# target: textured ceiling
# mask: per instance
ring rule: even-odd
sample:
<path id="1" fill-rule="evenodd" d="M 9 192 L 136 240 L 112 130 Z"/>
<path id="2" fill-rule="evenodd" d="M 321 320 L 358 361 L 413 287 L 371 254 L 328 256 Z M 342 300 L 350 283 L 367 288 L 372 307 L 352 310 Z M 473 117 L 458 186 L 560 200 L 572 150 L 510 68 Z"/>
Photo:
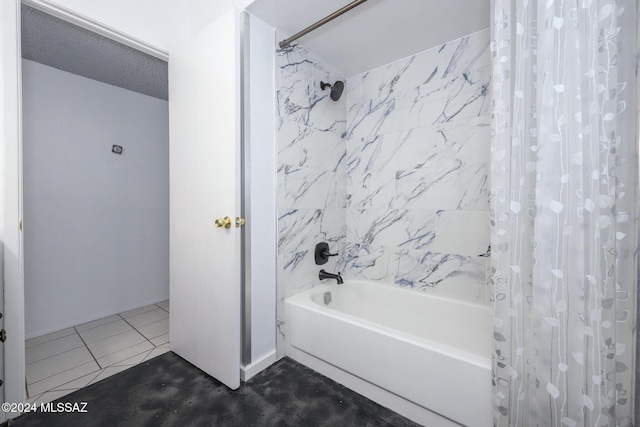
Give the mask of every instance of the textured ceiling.
<path id="1" fill-rule="evenodd" d="M 303 46 L 331 65 L 347 77 L 366 71 L 475 32 L 488 28 L 490 23 L 489 14 L 490 0 L 369 0 L 293 43 Z M 351 0 L 256 0 L 246 8 L 251 13 L 289 37 L 333 12 L 352 2 Z"/>
<path id="2" fill-rule="evenodd" d="M 166 62 L 52 16 L 30 7 L 22 5 L 22 57 L 55 68 L 143 94 L 166 100 L 168 99 L 168 74 Z"/>

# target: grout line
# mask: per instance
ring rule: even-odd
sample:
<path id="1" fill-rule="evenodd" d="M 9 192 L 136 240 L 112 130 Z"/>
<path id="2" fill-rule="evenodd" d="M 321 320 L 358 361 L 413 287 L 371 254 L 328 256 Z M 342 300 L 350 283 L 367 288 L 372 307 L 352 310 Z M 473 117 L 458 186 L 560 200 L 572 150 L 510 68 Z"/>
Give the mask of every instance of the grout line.
<path id="1" fill-rule="evenodd" d="M 88 331 L 96 328 L 99 327 L 110 324 L 117 321 L 117 319 L 110 322 L 108 322 L 101 324 L 85 329 L 84 328 L 81 332 L 83 332 Z M 115 316 L 116 315 L 112 315 L 104 318 L 98 319 L 95 320 L 90 322 L 86 322 L 82 324 L 74 326 L 74 330 L 79 333 L 79 332 L 76 328 L 84 325 L 88 323 L 96 322 L 110 317 Z"/>
<path id="2" fill-rule="evenodd" d="M 29 384 L 26 378 L 26 368 L 25 371 L 25 382 L 27 385 L 35 383 L 54 376 L 59 374 L 63 372 L 66 372 L 77 367 L 84 365 L 91 362 L 92 361 L 89 361 L 76 365 L 70 368 L 60 372 L 57 372 L 44 378 L 40 379 L 37 381 L 30 383 Z M 32 363 L 37 363 L 54 357 L 59 356 L 68 352 L 82 348 L 82 346 L 71 349 L 70 349 L 53 356 L 48 357 L 39 361 Z"/>
<path id="3" fill-rule="evenodd" d="M 111 338 L 133 330 L 135 329 L 129 324 L 125 322 L 128 327 L 126 330 L 117 330 L 115 331 L 111 330 L 103 331 L 100 335 L 94 336 L 91 343 L 92 345 Z M 102 326 L 107 326 L 111 324 L 114 324 L 121 321 L 122 319 L 113 322 L 108 324 Z M 79 332 L 80 335 L 86 331 Z M 86 341 L 87 345 L 88 347 L 88 341 Z"/>
<path id="4" fill-rule="evenodd" d="M 69 349 L 48 357 L 32 362 L 30 363 L 34 363 L 80 348 L 85 347 L 98 367 L 98 370 L 93 372 L 73 379 L 61 385 L 40 393 L 35 397 L 33 397 L 34 401 L 41 398 L 45 393 L 66 391 L 60 388 L 69 383 L 77 380 L 85 376 L 88 376 L 95 372 L 95 375 L 92 379 L 88 381 L 85 387 L 92 384 L 98 376 L 99 376 L 104 372 L 107 367 L 120 367 L 125 365 L 117 365 L 122 362 L 121 361 L 103 368 L 89 347 L 86 342 L 77 329 L 82 324 L 68 328 L 74 331 L 66 335 L 36 344 L 28 348 L 30 348 L 44 344 L 73 335 L 75 333 L 80 339 L 83 345 Z M 119 313 L 118 312 L 117 316 L 124 321 L 134 330 L 154 347 L 150 350 L 144 351 L 130 357 L 133 357 L 148 352 L 140 363 L 144 362 L 154 350 L 168 343 L 164 343 L 157 346 L 150 340 L 157 337 L 148 338 Z M 41 379 L 31 384 L 32 385 L 44 380 L 92 362 L 89 361 L 73 367 L 66 370 Z M 85 329 L 81 332 L 84 332 L 118 321 L 116 320 Z M 25 374 L 25 389 L 27 398 L 32 399 L 29 395 L 29 385 L 27 382 Z M 170 312 L 157 304 L 153 304 L 158 308 L 168 313 Z M 126 365 L 128 367 L 137 366 L 139 363 L 131 365 Z M 104 339 L 119 335 L 121 334 L 116 334 L 109 337 L 105 337 Z M 69 389 L 70 393 L 76 389 Z M 114 353 L 109 354 L 102 357 L 105 357 Z M 157 336 L 165 335 L 163 333 Z M 127 348 L 119 350 L 117 351 L 121 351 Z M 131 346 L 137 345 L 136 343 Z"/>
<path id="5" fill-rule="evenodd" d="M 85 347 L 90 354 L 91 356 L 94 360 L 98 367 L 102 369 L 102 367 L 93 353 L 90 349 L 85 341 L 77 330 L 76 331 L 76 332 L 82 341 Z M 75 326 L 74 329 L 75 331 Z"/>
<path id="6" fill-rule="evenodd" d="M 69 334 L 54 338 L 43 341 L 36 344 L 33 344 L 28 347 L 26 347 L 28 341 L 30 341 L 41 338 L 43 336 L 36 337 L 26 340 L 25 341 L 25 349 L 33 348 L 34 347 L 54 341 L 61 338 L 64 338 L 71 335 L 76 331 L 73 327 L 68 327 L 70 328 L 66 328 L 63 330 L 70 329 L 74 329 L 74 332 L 69 333 Z M 44 335 L 44 336 L 49 335 L 55 334 L 60 332 L 62 331 L 55 331 L 57 332 L 52 332 Z"/>
<path id="7" fill-rule="evenodd" d="M 129 310 L 125 312 L 118 313 L 117 315 L 124 319 L 123 313 L 127 313 L 133 311 L 139 310 L 143 308 L 149 308 L 151 309 L 132 315 L 127 316 L 129 317 L 129 318 L 144 314 L 157 309 L 158 309 L 157 304 L 148 304 L 150 305 L 143 306 L 136 309 Z M 157 307 L 156 309 L 151 307 L 155 306 Z"/>
<path id="8" fill-rule="evenodd" d="M 159 305 L 159 303 L 155 304 L 158 307 L 168 313 L 170 313 L 170 311 Z"/>
<path id="9" fill-rule="evenodd" d="M 152 349 L 143 350 L 139 351 L 139 352 L 132 355 L 128 356 L 124 359 L 110 364 L 108 365 L 103 368 L 107 368 L 115 366 L 130 358 L 137 356 L 144 353 L 144 352 L 151 351 L 155 348 L 150 348 Z M 146 342 L 142 341 L 140 342 L 132 345 L 121 349 L 103 356 L 103 358 L 132 348 L 140 344 L 144 344 Z M 134 366 L 132 365 L 126 365 L 129 366 Z"/>
<path id="10" fill-rule="evenodd" d="M 79 367 L 94 362 L 92 361 L 88 361 L 86 362 L 75 366 L 60 372 L 56 372 L 55 374 L 51 375 L 48 376 L 31 383 L 28 385 L 32 386 L 38 383 L 39 382 L 46 380 L 53 377 L 57 375 L 59 375 L 72 370 Z"/>
<path id="11" fill-rule="evenodd" d="M 129 324 L 132 328 L 146 340 L 155 348 L 157 347 L 154 343 L 141 332 L 134 326 L 130 323 L 127 320 L 127 319 L 122 318 L 125 322 Z M 156 337 L 152 337 L 151 339 L 154 338 Z M 145 326 L 147 325 L 143 325 L 141 326 Z M 154 323 L 156 322 L 151 322 Z"/>
<path id="12" fill-rule="evenodd" d="M 52 355 L 45 357 L 41 359 L 35 360 L 31 362 L 25 364 L 25 367 L 31 365 L 35 363 L 41 362 L 50 358 L 55 357 L 67 352 L 78 349 L 83 347 L 84 343 L 75 347 L 69 348 Z"/>
<path id="13" fill-rule="evenodd" d="M 104 358 L 113 354 L 126 350 L 139 344 L 145 343 L 144 342 L 144 340 L 143 340 L 119 349 L 103 355 L 99 358 Z M 116 337 L 116 336 L 124 334 L 131 332 L 137 332 L 142 338 L 147 339 L 140 332 L 134 329 L 133 331 L 126 331 L 120 334 L 109 337 L 110 338 Z M 104 368 L 106 368 L 113 365 L 107 365 L 109 366 L 104 366 Z"/>
<path id="14" fill-rule="evenodd" d="M 132 328 L 146 340 L 155 348 L 155 345 L 151 342 L 149 338 L 148 338 L 143 334 L 134 326 L 125 319 L 123 317 L 123 320 L 129 324 Z"/>
<path id="15" fill-rule="evenodd" d="M 33 399 L 35 399 L 34 402 L 38 399 L 42 397 L 46 392 L 42 392 L 37 395 L 38 396 L 32 397 L 28 397 L 28 400 Z"/>
<path id="16" fill-rule="evenodd" d="M 78 380 L 83 377 L 95 374 L 95 375 L 91 380 L 87 382 L 87 385 L 97 377 L 104 369 L 105 368 L 101 368 L 96 371 L 86 374 L 74 379 L 55 387 L 55 388 L 48 390 L 49 391 L 54 392 L 68 390 L 75 390 L 73 389 L 61 389 L 61 387 L 65 386 L 65 385 Z M 83 387 L 76 387 L 76 389 L 81 388 L 85 388 Z"/>
<path id="17" fill-rule="evenodd" d="M 149 350 L 145 350 L 139 353 L 129 357 L 126 359 L 115 363 L 112 365 L 109 366 L 111 367 L 116 367 L 114 368 L 123 367 L 131 367 L 136 366 L 143 362 L 150 353 L 156 349 L 154 348 L 153 348 Z M 129 363 L 127 364 L 123 364 L 126 360 L 135 357 L 139 356 L 146 353 L 146 354 L 140 361 L 140 362 L 133 364 Z"/>

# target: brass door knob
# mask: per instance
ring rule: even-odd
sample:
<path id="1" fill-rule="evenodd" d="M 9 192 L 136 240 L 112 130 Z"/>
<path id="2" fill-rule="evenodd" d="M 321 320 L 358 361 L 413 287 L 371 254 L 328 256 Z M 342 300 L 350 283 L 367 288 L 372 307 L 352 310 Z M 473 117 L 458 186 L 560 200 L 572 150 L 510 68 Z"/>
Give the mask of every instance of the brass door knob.
<path id="1" fill-rule="evenodd" d="M 221 228 L 223 227 L 227 229 L 231 228 L 232 222 L 232 221 L 231 217 L 227 216 L 223 217 L 225 218 L 219 218 L 215 220 L 215 223 L 216 227 Z"/>
<path id="2" fill-rule="evenodd" d="M 235 222 L 236 229 L 237 228 L 239 228 L 245 225 L 246 222 L 244 218 L 240 217 L 236 217 Z"/>

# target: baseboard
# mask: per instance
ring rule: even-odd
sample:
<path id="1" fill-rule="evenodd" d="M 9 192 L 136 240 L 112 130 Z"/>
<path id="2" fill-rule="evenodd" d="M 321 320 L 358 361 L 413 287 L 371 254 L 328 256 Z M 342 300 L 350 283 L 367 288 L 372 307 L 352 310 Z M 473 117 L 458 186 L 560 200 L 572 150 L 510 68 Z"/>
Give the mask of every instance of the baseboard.
<path id="1" fill-rule="evenodd" d="M 66 323 L 56 325 L 56 326 L 42 330 L 25 334 L 25 340 L 36 338 L 40 336 L 59 331 L 93 321 L 142 307 L 162 302 L 168 300 L 169 296 L 167 295 L 166 297 L 151 299 L 133 304 L 126 305 L 113 310 L 106 311 L 98 314 L 94 314 L 90 316 L 85 316 Z"/>
<path id="2" fill-rule="evenodd" d="M 241 380 L 245 382 L 247 381 L 260 372 L 270 366 L 277 361 L 276 351 L 274 350 L 256 361 L 246 366 L 241 366 L 240 376 Z"/>

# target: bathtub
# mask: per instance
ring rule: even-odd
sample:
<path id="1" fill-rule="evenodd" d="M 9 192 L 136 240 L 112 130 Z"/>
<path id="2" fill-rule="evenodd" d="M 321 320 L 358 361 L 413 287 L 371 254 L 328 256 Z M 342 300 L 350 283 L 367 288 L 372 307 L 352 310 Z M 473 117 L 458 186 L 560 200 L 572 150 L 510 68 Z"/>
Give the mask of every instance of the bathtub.
<path id="1" fill-rule="evenodd" d="M 286 355 L 335 380 L 363 395 L 421 424 L 435 427 L 460 425 L 483 427 L 492 425 L 491 344 L 491 313 L 490 308 L 366 281 L 348 280 L 343 285 L 331 284 L 315 287 L 285 300 L 286 338 Z"/>

